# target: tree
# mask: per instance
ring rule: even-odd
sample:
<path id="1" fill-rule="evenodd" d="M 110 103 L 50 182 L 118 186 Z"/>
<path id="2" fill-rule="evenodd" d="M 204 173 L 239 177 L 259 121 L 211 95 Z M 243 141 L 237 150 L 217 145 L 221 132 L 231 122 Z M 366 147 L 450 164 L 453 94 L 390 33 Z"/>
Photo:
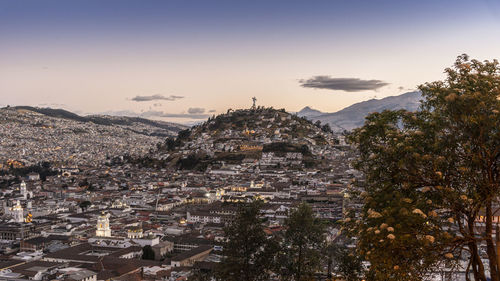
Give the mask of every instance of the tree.
<path id="1" fill-rule="evenodd" d="M 284 234 L 281 254 L 279 258 L 281 276 L 282 280 L 292 280 L 299 281 L 312 279 L 315 272 L 317 272 L 321 263 L 321 250 L 324 245 L 324 241 L 325 225 L 321 220 L 315 217 L 310 206 L 303 202 L 299 207 L 290 214 L 289 219 L 286 220 L 285 225 L 286 230 Z"/>
<path id="2" fill-rule="evenodd" d="M 184 140 L 188 139 L 191 134 L 191 130 L 189 129 L 184 129 L 186 130 L 182 130 L 178 132 L 178 134 L 177 139 L 181 141 Z"/>
<path id="3" fill-rule="evenodd" d="M 479 250 L 483 244 L 487 248 L 486 254 L 491 274 L 491 280 L 500 281 L 499 270 L 493 235 L 493 206 L 498 204 L 500 181 L 500 97 L 500 68 L 497 61 L 484 61 L 470 60 L 466 54 L 458 57 L 453 67 L 446 69 L 447 79 L 430 83 L 419 86 L 424 99 L 418 112 L 386 111 L 369 115 L 363 127 L 355 130 L 349 138 L 358 148 L 360 155 L 354 166 L 365 174 L 364 191 L 359 194 L 365 202 L 360 220 L 347 219 L 346 225 L 359 240 L 359 250 L 371 264 L 368 280 L 422 280 L 431 269 L 445 262 L 452 262 L 458 259 L 464 250 L 468 252 L 467 281 L 471 271 L 475 280 L 485 281 L 488 277 Z M 482 217 L 485 231 L 479 231 L 475 224 Z"/>
<path id="4" fill-rule="evenodd" d="M 207 262 L 196 262 L 193 266 L 191 272 L 191 276 L 189 276 L 188 281 L 212 281 L 214 277 L 213 270 L 214 268 L 213 263 Z"/>
<path id="5" fill-rule="evenodd" d="M 87 178 L 85 178 L 85 179 L 79 182 L 78 185 L 80 187 L 88 187 L 89 183 Z"/>
<path id="6" fill-rule="evenodd" d="M 328 262 L 328 272 L 330 275 L 332 269 L 336 274 L 336 275 L 340 275 L 344 280 L 349 281 L 357 281 L 361 280 L 364 274 L 363 265 L 363 259 L 357 254 L 355 249 L 347 247 L 346 244 L 334 243 L 330 243 L 327 248 Z"/>
<path id="7" fill-rule="evenodd" d="M 329 124 L 327 123 L 325 124 L 321 127 L 321 130 L 326 133 L 331 133 L 332 131 L 332 130 Z"/>
<path id="8" fill-rule="evenodd" d="M 87 210 L 89 206 L 90 207 L 92 205 L 90 201 L 84 201 L 79 204 L 79 205 L 82 210 L 83 211 Z"/>
<path id="9" fill-rule="evenodd" d="M 198 269 L 194 269 L 192 270 L 192 274 L 188 279 L 188 281 L 211 281 L 213 276 L 210 272 L 205 272 Z"/>
<path id="10" fill-rule="evenodd" d="M 216 267 L 216 276 L 218 280 L 225 280 L 229 281 L 238 280 L 248 281 L 259 280 L 269 280 L 270 271 L 274 268 L 274 257 L 278 248 L 277 243 L 265 233 L 260 216 L 261 201 L 254 201 L 254 202 L 240 206 L 238 213 L 234 221 L 225 228 L 225 236 L 226 240 L 223 247 L 223 254 L 224 258 L 220 264 Z"/>
<path id="11" fill-rule="evenodd" d="M 154 251 L 150 245 L 145 245 L 143 248 L 143 250 L 142 259 L 149 260 L 153 260 L 155 259 L 155 255 Z"/>

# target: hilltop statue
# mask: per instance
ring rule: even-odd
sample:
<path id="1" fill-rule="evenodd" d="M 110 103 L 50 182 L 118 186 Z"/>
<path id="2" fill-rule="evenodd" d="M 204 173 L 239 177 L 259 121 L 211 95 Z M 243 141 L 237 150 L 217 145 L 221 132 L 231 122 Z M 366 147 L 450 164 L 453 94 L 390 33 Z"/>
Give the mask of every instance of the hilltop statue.
<path id="1" fill-rule="evenodd" d="M 257 99 L 258 98 L 254 97 L 252 99 L 253 102 L 252 109 L 256 109 L 256 103 Z"/>

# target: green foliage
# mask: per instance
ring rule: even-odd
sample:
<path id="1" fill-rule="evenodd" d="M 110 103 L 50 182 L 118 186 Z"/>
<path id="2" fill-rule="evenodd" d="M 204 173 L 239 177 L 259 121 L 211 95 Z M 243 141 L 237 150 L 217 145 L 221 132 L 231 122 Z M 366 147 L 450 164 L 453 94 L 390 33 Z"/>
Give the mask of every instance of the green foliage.
<path id="1" fill-rule="evenodd" d="M 191 134 L 191 130 L 190 129 L 187 129 L 179 131 L 177 138 L 178 140 L 182 141 L 188 139 Z"/>
<path id="2" fill-rule="evenodd" d="M 174 138 L 170 137 L 166 139 L 165 142 L 164 146 L 167 151 L 173 151 L 178 147 L 181 145 L 181 140 L 180 142 L 179 138 Z"/>
<path id="3" fill-rule="evenodd" d="M 206 169 L 207 165 L 208 165 L 206 161 L 207 159 L 206 155 L 190 154 L 185 158 L 181 158 L 177 161 L 177 165 L 178 169 L 185 170 L 190 170 L 197 169 L 202 171 Z"/>
<path id="4" fill-rule="evenodd" d="M 84 211 L 88 209 L 88 207 L 90 207 L 92 205 L 90 201 L 84 201 L 79 204 L 80 208 Z"/>
<path id="5" fill-rule="evenodd" d="M 310 155 L 311 153 L 308 146 L 306 145 L 302 145 L 294 144 L 287 142 L 272 142 L 274 143 L 265 144 L 263 147 L 263 152 L 277 152 L 281 153 L 292 152 L 299 152 L 305 155 Z"/>
<path id="6" fill-rule="evenodd" d="M 321 127 L 322 131 L 327 133 L 331 133 L 333 132 L 329 124 L 327 123 L 325 124 Z"/>
<path id="7" fill-rule="evenodd" d="M 86 179 L 80 181 L 78 184 L 79 187 L 85 187 L 89 186 L 89 183 L 87 178 L 84 178 Z"/>
<path id="8" fill-rule="evenodd" d="M 189 276 L 188 281 L 212 281 L 213 276 L 214 275 L 210 272 L 203 271 L 199 269 L 194 269 L 192 270 L 192 274 L 193 275 Z"/>
<path id="9" fill-rule="evenodd" d="M 297 281 L 312 280 L 315 272 L 320 269 L 322 255 L 321 251 L 324 246 L 325 225 L 321 220 L 315 217 L 310 206 L 303 202 L 296 210 L 291 213 L 285 224 L 286 230 L 283 237 L 282 246 L 279 257 L 280 272 L 282 280 L 293 280 Z"/>
<path id="10" fill-rule="evenodd" d="M 227 152 L 223 153 L 218 153 L 215 158 L 214 160 L 217 161 L 223 161 L 229 163 L 233 163 L 237 164 L 241 163 L 242 160 L 246 158 L 247 154 L 248 153 L 238 153 L 230 152 Z"/>
<path id="11" fill-rule="evenodd" d="M 143 250 L 142 259 L 149 260 L 154 260 L 155 258 L 155 254 L 151 246 L 149 245 L 145 245 L 143 248 Z"/>
<path id="12" fill-rule="evenodd" d="M 40 180 L 45 181 L 47 176 L 52 176 L 57 175 L 57 172 L 51 168 L 51 164 L 48 162 L 44 161 L 35 165 L 19 168 L 15 168 L 11 166 L 8 171 L 0 170 L 0 175 L 9 174 L 20 177 L 26 177 L 28 174 L 33 173 L 38 173 L 40 176 Z"/>
<path id="13" fill-rule="evenodd" d="M 226 242 L 224 243 L 223 254 L 225 257 L 216 269 L 216 275 L 218 280 L 236 281 L 243 280 L 247 281 L 256 280 L 269 280 L 270 272 L 274 265 L 274 257 L 277 251 L 277 243 L 272 238 L 268 238 L 264 230 L 260 216 L 260 200 L 255 202 L 241 206 L 235 219 L 232 223 L 225 228 Z"/>
<path id="14" fill-rule="evenodd" d="M 338 244 L 332 244 L 327 247 L 327 252 L 329 259 L 333 266 L 332 270 L 337 274 L 334 274 L 341 277 L 347 281 L 357 281 L 361 280 L 364 275 L 363 260 L 356 252 L 356 250 L 352 248 L 348 248 L 345 244 Z M 330 263 L 329 266 L 330 269 Z"/>
<path id="15" fill-rule="evenodd" d="M 360 155 L 354 166 L 365 174 L 365 190 L 360 195 L 365 204 L 360 219 L 348 218 L 345 224 L 359 240 L 358 250 L 371 264 L 367 280 L 422 280 L 431 268 L 446 262 L 453 262 L 465 248 L 470 252 L 470 265 L 466 271 L 472 270 L 475 280 L 486 280 L 486 274 L 478 250 L 481 244 L 486 244 L 492 280 L 500 281 L 492 234 L 492 206 L 498 202 L 500 172 L 498 163 L 500 156 L 500 69 L 497 61 L 480 62 L 461 55 L 452 68 L 446 69 L 447 80 L 430 83 L 420 86 L 424 99 L 420 110 L 414 113 L 403 111 L 386 111 L 369 115 L 363 127 L 355 130 L 349 138 L 358 148 Z M 480 212 L 485 212 L 486 231 L 479 238 L 473 226 Z"/>

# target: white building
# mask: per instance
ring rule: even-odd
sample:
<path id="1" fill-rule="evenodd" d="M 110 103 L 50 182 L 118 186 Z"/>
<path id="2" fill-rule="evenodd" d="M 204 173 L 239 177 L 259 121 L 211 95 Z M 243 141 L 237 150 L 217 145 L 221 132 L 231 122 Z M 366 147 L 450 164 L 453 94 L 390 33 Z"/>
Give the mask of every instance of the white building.
<path id="1" fill-rule="evenodd" d="M 109 224 L 109 214 L 105 214 L 104 211 L 98 218 L 96 228 L 96 236 L 101 237 L 111 237 L 111 230 Z"/>
<path id="2" fill-rule="evenodd" d="M 27 200 L 27 195 L 28 195 L 26 183 L 23 180 L 20 185 L 20 192 L 23 197 L 24 200 Z"/>
<path id="3" fill-rule="evenodd" d="M 15 222 L 20 223 L 24 222 L 23 208 L 21 205 L 19 200 L 17 200 L 16 205 L 11 208 L 11 213 Z"/>

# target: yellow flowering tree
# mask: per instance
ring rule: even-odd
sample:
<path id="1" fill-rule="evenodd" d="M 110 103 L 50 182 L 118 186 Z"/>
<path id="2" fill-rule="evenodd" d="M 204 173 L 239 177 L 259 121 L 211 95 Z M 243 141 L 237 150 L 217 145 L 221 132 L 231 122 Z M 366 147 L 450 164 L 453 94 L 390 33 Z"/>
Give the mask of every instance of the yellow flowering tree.
<path id="1" fill-rule="evenodd" d="M 417 112 L 395 111 L 386 111 L 369 115 L 364 126 L 354 131 L 349 138 L 361 153 L 354 166 L 364 173 L 364 179 L 357 184 L 364 207 L 358 220 L 352 220 L 346 224 L 358 240 L 359 251 L 371 265 L 366 279 L 373 280 L 421 280 L 433 269 L 443 263 L 452 263 L 467 250 L 469 261 L 466 270 L 477 280 L 487 280 L 500 281 L 499 270 L 493 234 L 493 208 L 498 202 L 500 178 L 500 68 L 497 60 L 480 62 L 463 55 L 458 57 L 453 67 L 446 69 L 447 79 L 430 83 L 419 86 L 423 96 L 422 106 Z M 485 245 L 491 275 L 487 276 L 479 251 L 481 245 Z M 484 218 L 481 229 L 476 222 L 481 213 Z"/>

